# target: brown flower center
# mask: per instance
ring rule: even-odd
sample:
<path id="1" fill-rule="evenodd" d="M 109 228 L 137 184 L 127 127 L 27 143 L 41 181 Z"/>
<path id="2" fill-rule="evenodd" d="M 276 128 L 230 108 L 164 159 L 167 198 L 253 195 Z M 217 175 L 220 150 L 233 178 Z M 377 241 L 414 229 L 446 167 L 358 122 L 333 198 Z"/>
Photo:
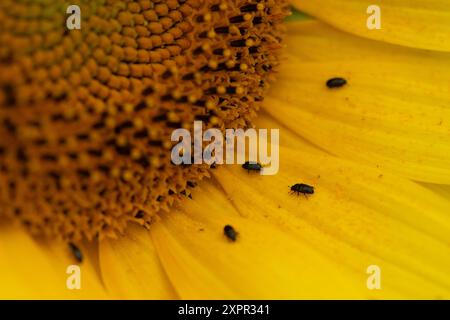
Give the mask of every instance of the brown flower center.
<path id="1" fill-rule="evenodd" d="M 281 40 L 281 23 L 287 12 L 285 0 L 159 0 L 121 1 L 115 0 L 79 1 L 82 21 L 80 30 L 66 30 L 67 4 L 51 0 L 34 3 L 29 1 L 1 0 L 0 5 L 0 216 L 17 218 L 34 233 L 60 237 L 75 241 L 83 237 L 112 236 L 124 229 L 129 220 L 148 224 L 156 212 L 169 207 L 175 200 L 179 199 L 208 172 L 205 166 L 173 166 L 170 161 L 170 134 L 174 128 L 191 128 L 194 120 L 203 120 L 205 127 L 239 128 L 248 126 L 263 97 L 267 82 L 278 62 L 277 58 Z"/>

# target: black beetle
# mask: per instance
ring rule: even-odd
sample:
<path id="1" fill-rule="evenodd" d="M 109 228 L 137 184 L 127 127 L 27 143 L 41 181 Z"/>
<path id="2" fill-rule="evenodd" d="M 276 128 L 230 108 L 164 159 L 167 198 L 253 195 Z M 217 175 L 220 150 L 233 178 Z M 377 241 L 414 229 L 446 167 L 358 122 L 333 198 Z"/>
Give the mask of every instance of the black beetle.
<path id="1" fill-rule="evenodd" d="M 326 83 L 327 87 L 331 89 L 332 88 L 338 88 L 342 87 L 347 84 L 347 83 L 346 79 L 339 77 L 335 77 L 337 78 L 332 78 L 327 81 Z"/>
<path id="2" fill-rule="evenodd" d="M 261 164 L 247 161 L 241 166 L 246 170 L 248 170 L 248 172 L 252 171 L 256 171 L 258 172 L 262 170 L 262 166 Z"/>
<path id="3" fill-rule="evenodd" d="M 230 240 L 234 242 L 235 241 L 236 241 L 238 233 L 236 231 L 231 225 L 226 225 L 224 228 L 224 235 Z"/>
<path id="4" fill-rule="evenodd" d="M 296 193 L 298 196 L 300 193 L 306 196 L 308 194 L 314 194 L 314 187 L 306 184 L 301 183 L 297 183 L 290 187 L 291 193 Z"/>
<path id="5" fill-rule="evenodd" d="M 80 263 L 83 261 L 83 255 L 80 249 L 74 244 L 73 243 L 69 243 L 69 247 L 76 260 Z"/>

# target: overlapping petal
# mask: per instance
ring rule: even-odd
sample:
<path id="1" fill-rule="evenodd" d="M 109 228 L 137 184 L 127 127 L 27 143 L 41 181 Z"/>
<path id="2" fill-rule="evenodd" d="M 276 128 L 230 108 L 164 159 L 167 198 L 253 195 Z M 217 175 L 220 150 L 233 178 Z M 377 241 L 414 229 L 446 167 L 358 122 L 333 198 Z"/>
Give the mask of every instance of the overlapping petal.
<path id="1" fill-rule="evenodd" d="M 361 286 L 365 286 L 366 268 L 370 265 L 379 265 L 383 275 L 383 290 L 367 291 L 360 297 L 397 298 L 431 298 L 448 296 L 450 292 L 450 278 L 447 271 L 450 265 L 449 255 L 450 249 L 450 202 L 419 185 L 397 176 L 332 157 L 297 140 L 294 150 L 282 147 L 281 152 L 281 172 L 275 176 L 249 175 L 239 167 L 222 167 L 214 176 L 223 188 L 234 207 L 246 218 L 271 224 L 280 228 L 286 233 L 293 233 L 299 239 L 338 262 Z M 295 183 L 305 183 L 315 186 L 316 194 L 308 198 L 289 194 L 289 186 Z M 292 135 L 282 130 L 282 140 L 285 135 L 288 141 Z M 350 282 L 343 290 L 351 288 Z M 315 279 L 321 278 L 315 274 Z"/>
<path id="2" fill-rule="evenodd" d="M 90 255 L 88 251 L 93 250 L 92 245 L 82 247 L 83 256 L 83 262 L 79 263 L 75 260 L 67 245 L 59 242 L 46 242 L 32 238 L 29 234 L 19 227 L 11 225 L 3 225 L 0 231 L 0 270 L 1 276 L 0 298 L 7 299 L 103 299 L 108 297 L 95 266 L 94 257 Z M 70 289 L 67 285 L 67 280 L 74 272 L 66 273 L 70 265 L 79 265 L 81 289 Z"/>
<path id="3" fill-rule="evenodd" d="M 141 226 L 130 224 L 125 234 L 117 239 L 106 239 L 100 242 L 100 256 L 102 276 L 109 293 L 118 298 L 135 299 L 175 299 L 178 297 L 167 277 L 161 264 L 148 230 Z"/>
<path id="4" fill-rule="evenodd" d="M 246 298 L 281 299 L 312 298 L 346 298 L 360 296 L 361 287 L 352 284 L 353 279 L 340 268 L 339 264 L 291 234 L 285 233 L 269 220 L 250 218 L 233 206 L 230 198 L 221 190 L 210 182 L 205 183 L 193 194 L 194 200 L 186 201 L 180 210 L 163 216 L 161 220 L 152 226 L 151 232 L 163 265 L 174 285 L 182 298 L 191 298 L 213 299 L 218 297 L 226 299 Z M 225 225 L 232 225 L 238 233 L 237 241 L 233 242 L 226 238 L 222 231 Z M 262 218 L 265 212 L 260 212 Z"/>
<path id="5" fill-rule="evenodd" d="M 433 50 L 450 51 L 450 23 L 450 0 L 382 0 L 376 1 L 366 0 L 292 0 L 295 7 L 319 19 L 347 32 L 369 38 L 407 46 Z M 367 21 L 374 13 L 372 5 L 377 5 L 381 13 L 381 29 L 371 29 L 367 27 Z"/>
<path id="6" fill-rule="evenodd" d="M 265 110 L 275 118 L 298 134 L 332 154 L 371 165 L 415 180 L 443 184 L 450 184 L 450 86 L 450 55 L 403 48 L 354 37 L 334 30 L 318 22 L 308 22 L 289 23 L 289 35 L 287 41 L 287 59 L 282 65 L 278 78 L 265 102 Z M 330 90 L 325 84 L 327 80 L 334 77 L 345 77 L 349 83 L 342 88 Z"/>

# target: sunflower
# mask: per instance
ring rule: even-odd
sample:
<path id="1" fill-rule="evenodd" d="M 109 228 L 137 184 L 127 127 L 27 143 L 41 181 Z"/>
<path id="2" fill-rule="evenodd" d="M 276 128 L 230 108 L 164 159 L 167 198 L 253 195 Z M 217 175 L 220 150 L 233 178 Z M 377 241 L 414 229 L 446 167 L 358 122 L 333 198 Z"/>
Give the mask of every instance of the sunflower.
<path id="1" fill-rule="evenodd" d="M 62 28 L 68 3 L 3 1 L 0 5 L 0 123 L 0 218 L 0 298 L 119 299 L 331 299 L 444 299 L 450 296 L 450 27 L 450 13 L 448 0 L 380 1 L 382 29 L 370 30 L 366 27 L 367 9 L 373 1 L 293 0 L 294 14 L 286 19 L 288 9 L 284 1 L 188 1 L 108 1 L 80 2 L 85 29 L 70 32 Z M 202 119 L 208 126 L 280 128 L 280 172 L 272 177 L 248 173 L 237 165 L 224 165 L 213 169 L 202 166 L 175 168 L 164 165 L 170 147 L 163 138 L 175 127 L 188 126 L 192 119 Z M 80 265 L 81 290 L 67 290 L 68 265 Z M 289 193 L 289 187 L 298 182 L 314 186 L 315 193 L 307 198 Z M 371 289 L 369 283 L 372 269 L 378 270 L 380 286 Z M 332 78 L 346 79 L 339 88 L 328 88 L 325 83 Z M 224 225 L 233 227 L 235 242 L 224 235 Z M 67 246 L 68 241 L 79 256 L 77 261 Z"/>

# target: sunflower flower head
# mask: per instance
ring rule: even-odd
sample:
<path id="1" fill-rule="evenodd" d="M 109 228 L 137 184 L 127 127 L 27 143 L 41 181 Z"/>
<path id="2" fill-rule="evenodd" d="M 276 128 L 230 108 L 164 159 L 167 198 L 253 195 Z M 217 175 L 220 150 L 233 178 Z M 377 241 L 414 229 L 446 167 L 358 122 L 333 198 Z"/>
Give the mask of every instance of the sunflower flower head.
<path id="1" fill-rule="evenodd" d="M 206 127 L 248 127 L 263 97 L 264 91 L 277 64 L 282 32 L 281 22 L 288 12 L 285 2 L 269 0 L 251 2 L 238 0 L 218 1 L 181 0 L 153 1 L 81 1 L 82 29 L 69 31 L 64 26 L 66 19 L 64 2 L 46 1 L 32 4 L 6 0 L 0 4 L 0 18 L 3 22 L 0 34 L 0 131 L 0 196 L 1 216 L 18 219 L 34 233 L 61 237 L 67 240 L 112 236 L 124 230 L 129 220 L 144 224 L 150 223 L 156 212 L 167 208 L 207 173 L 206 166 L 173 166 L 170 161 L 170 135 L 174 128 L 190 129 L 194 120 L 202 120 Z"/>
<path id="2" fill-rule="evenodd" d="M 133 0 L 59 1 L 1 0 L 0 5 L 0 223 L 0 298 L 18 298 L 275 299 L 438 299 L 450 297 L 450 48 L 450 0 L 351 0 Z M 250 127 L 280 132 L 280 139 L 270 137 L 270 156 L 277 155 L 277 175 L 259 175 L 267 166 L 261 153 L 257 163 L 227 164 L 210 171 L 208 165 L 171 164 L 172 130 L 184 128 L 195 134 L 196 121 L 203 121 L 202 129 Z M 69 30 L 66 26 L 69 4 L 81 8 L 81 30 Z M 80 287 L 66 285 L 70 279 L 79 279 Z M 369 28 L 372 19 L 378 20 L 380 28 Z M 287 19 L 287 1 L 295 14 Z M 79 274 L 69 272 L 78 266 Z"/>

